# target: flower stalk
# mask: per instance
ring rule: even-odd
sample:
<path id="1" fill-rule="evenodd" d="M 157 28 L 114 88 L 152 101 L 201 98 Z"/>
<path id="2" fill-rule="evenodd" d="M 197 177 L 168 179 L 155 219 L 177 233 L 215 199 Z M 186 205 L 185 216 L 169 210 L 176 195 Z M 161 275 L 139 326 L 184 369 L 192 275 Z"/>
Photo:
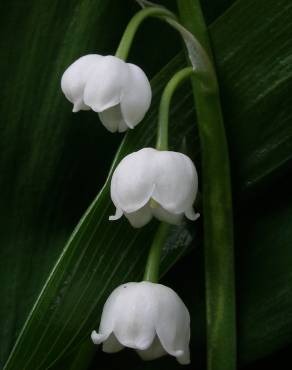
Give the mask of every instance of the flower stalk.
<path id="1" fill-rule="evenodd" d="M 150 17 L 167 18 L 176 19 L 175 15 L 170 11 L 165 8 L 161 7 L 146 7 L 141 10 L 135 14 L 128 24 L 124 32 L 116 52 L 115 56 L 121 59 L 126 60 L 128 56 L 133 40 L 138 29 L 141 24 L 146 18 Z"/>
<path id="2" fill-rule="evenodd" d="M 156 284 L 159 280 L 159 271 L 162 249 L 164 244 L 170 228 L 169 224 L 161 222 L 153 240 L 148 257 L 146 266 L 143 279 L 144 281 L 148 281 Z"/>
<path id="3" fill-rule="evenodd" d="M 159 150 L 168 150 L 168 130 L 169 112 L 171 100 L 176 88 L 194 73 L 193 67 L 186 67 L 175 74 L 168 83 L 165 88 L 163 92 L 161 100 L 159 109 L 158 124 L 158 129 L 156 147 Z"/>

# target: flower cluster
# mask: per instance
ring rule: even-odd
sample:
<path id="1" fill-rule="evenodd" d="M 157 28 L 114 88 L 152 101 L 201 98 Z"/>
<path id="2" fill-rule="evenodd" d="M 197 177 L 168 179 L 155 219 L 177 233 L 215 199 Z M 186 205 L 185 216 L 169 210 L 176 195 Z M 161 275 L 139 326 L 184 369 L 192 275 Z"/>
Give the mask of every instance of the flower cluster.
<path id="1" fill-rule="evenodd" d="M 190 317 L 186 306 L 173 290 L 163 285 L 146 281 L 138 283 L 126 283 L 115 289 L 106 301 L 102 315 L 99 333 L 93 331 L 91 337 L 95 344 L 103 343 L 103 351 L 108 352 L 116 352 L 126 347 L 134 348 L 142 359 L 149 360 L 168 354 L 176 357 L 179 363 L 187 365 L 190 361 L 189 349 L 190 331 Z M 124 215 L 133 227 L 142 227 L 148 223 L 153 216 L 162 221 L 172 224 L 179 224 L 184 216 L 190 220 L 196 220 L 199 215 L 195 213 L 193 206 L 198 190 L 198 178 L 195 166 L 189 157 L 179 152 L 163 151 L 151 148 L 144 148 L 126 156 L 115 169 L 111 183 L 111 197 L 116 209 L 116 214 L 108 218 L 115 221 Z M 69 101 L 73 103 L 73 112 L 91 109 L 99 114 L 100 120 L 109 131 L 113 132 L 117 131 L 122 132 L 134 127 L 142 120 L 150 105 L 151 99 L 151 90 L 149 82 L 143 71 L 138 67 L 113 56 L 102 56 L 93 54 L 82 57 L 75 62 L 65 71 L 61 82 L 62 90 Z"/>

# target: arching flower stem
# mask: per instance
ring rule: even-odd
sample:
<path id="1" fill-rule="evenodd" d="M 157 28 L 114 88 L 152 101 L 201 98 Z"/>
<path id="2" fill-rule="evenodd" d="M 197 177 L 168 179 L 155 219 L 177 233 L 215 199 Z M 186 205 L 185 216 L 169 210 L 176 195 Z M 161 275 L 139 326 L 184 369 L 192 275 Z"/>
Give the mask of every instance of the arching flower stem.
<path id="1" fill-rule="evenodd" d="M 128 24 L 124 32 L 121 40 L 117 50 L 115 56 L 121 59 L 126 60 L 134 38 L 137 31 L 139 27 L 144 20 L 149 17 L 154 17 L 163 18 L 167 17 L 172 19 L 176 19 L 175 15 L 170 11 L 165 8 L 161 7 L 146 7 L 141 10 L 135 14 Z"/>
<path id="2" fill-rule="evenodd" d="M 205 89 L 211 92 L 217 90 L 216 75 L 211 61 L 206 51 L 197 38 L 182 25 L 175 14 L 162 6 L 157 6 L 149 2 L 141 0 L 139 1 L 140 5 L 144 4 L 145 7 L 134 15 L 128 24 L 119 43 L 115 56 L 121 59 L 126 60 L 136 33 L 139 27 L 144 20 L 149 17 L 155 17 L 167 23 L 180 34 L 188 51 L 188 54 L 193 68 L 196 73 L 196 79 L 203 87 Z"/>
<path id="3" fill-rule="evenodd" d="M 178 86 L 192 75 L 193 75 L 194 71 L 192 67 L 186 67 L 175 74 L 167 84 L 163 92 L 160 103 L 158 121 L 158 129 L 156 145 L 156 149 L 161 150 L 168 150 L 168 127 L 169 115 L 170 103 L 173 95 Z"/>

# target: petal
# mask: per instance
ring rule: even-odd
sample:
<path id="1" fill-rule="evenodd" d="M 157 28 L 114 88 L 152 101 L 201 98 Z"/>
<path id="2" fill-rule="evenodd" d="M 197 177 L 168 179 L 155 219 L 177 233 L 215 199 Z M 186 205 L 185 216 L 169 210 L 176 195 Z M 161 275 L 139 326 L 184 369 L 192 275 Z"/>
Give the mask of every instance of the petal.
<path id="1" fill-rule="evenodd" d="M 133 64 L 128 63 L 127 65 L 129 69 L 128 80 L 126 86 L 124 87 L 123 94 L 121 101 L 121 109 L 124 120 L 129 127 L 132 128 L 138 124 L 143 118 L 145 114 L 148 110 L 150 106 L 151 100 L 152 95 L 151 88 L 149 81 L 142 69 L 137 66 Z"/>
<path id="2" fill-rule="evenodd" d="M 167 211 L 162 207 L 158 205 L 159 206 L 151 208 L 152 213 L 158 220 L 169 223 L 175 225 L 181 224 L 180 223 L 183 217 L 183 214 L 174 214 Z"/>
<path id="3" fill-rule="evenodd" d="M 104 342 L 103 345 L 103 351 L 107 353 L 115 353 L 123 349 L 124 347 L 117 339 L 113 332 Z"/>
<path id="4" fill-rule="evenodd" d="M 118 220 L 119 219 L 123 216 L 123 212 L 120 208 L 116 208 L 116 212 L 115 215 L 109 216 L 109 220 L 112 221 Z"/>
<path id="5" fill-rule="evenodd" d="M 113 291 L 108 298 L 105 303 L 102 311 L 101 320 L 99 328 L 99 334 L 93 332 L 94 338 L 97 343 L 100 343 L 106 340 L 112 333 L 114 329 L 115 321 L 119 319 L 118 313 L 119 307 L 119 303 L 121 290 L 121 286 Z"/>
<path id="6" fill-rule="evenodd" d="M 112 311 L 112 314 L 115 318 L 114 329 L 114 333 L 119 342 L 126 347 L 143 350 L 149 348 L 155 336 L 155 329 L 154 324 L 157 313 L 157 305 L 153 297 L 153 290 L 152 283 L 144 282 L 139 283 L 128 283 L 119 287 L 117 291 L 118 296 L 115 302 L 115 306 Z"/>
<path id="7" fill-rule="evenodd" d="M 190 158 L 181 153 L 169 151 L 161 151 L 157 157 L 157 165 L 159 168 L 155 181 L 155 188 L 152 197 L 155 200 L 168 212 L 178 214 L 183 213 L 191 207 L 197 195 L 198 183 L 196 168 Z"/>
<path id="8" fill-rule="evenodd" d="M 144 350 L 137 350 L 137 352 L 142 359 L 148 361 L 148 360 L 152 360 L 163 356 L 167 354 L 156 335 L 151 345 L 148 349 Z"/>
<path id="9" fill-rule="evenodd" d="M 93 343 L 97 345 L 105 341 L 108 337 L 108 335 L 104 334 L 97 333 L 96 331 L 92 331 L 91 336 L 91 340 L 92 338 Z"/>
<path id="10" fill-rule="evenodd" d="M 151 209 L 149 205 L 149 203 L 148 202 L 145 206 L 134 212 L 130 213 L 125 213 L 125 217 L 129 220 L 130 224 L 135 228 L 139 228 L 142 227 L 148 223 L 152 218 L 152 214 Z"/>
<path id="11" fill-rule="evenodd" d="M 190 362 L 190 352 L 189 348 L 190 347 L 186 348 L 184 352 L 180 355 L 176 356 L 177 360 L 180 364 L 185 365 L 190 364 L 191 360 Z"/>
<path id="12" fill-rule="evenodd" d="M 80 110 L 86 110 L 91 109 L 84 103 L 83 98 L 84 90 L 86 82 L 92 71 L 102 58 L 102 56 L 95 54 L 91 54 L 82 57 L 78 59 L 66 69 L 62 77 L 61 82 L 61 87 L 63 92 L 68 100 L 74 104 L 73 112 L 76 112 Z"/>
<path id="13" fill-rule="evenodd" d="M 187 361 L 188 357 L 190 334 L 190 317 L 187 308 L 177 294 L 171 289 L 160 284 L 156 284 L 155 289 L 161 315 L 159 315 L 156 325 L 156 333 L 162 345 L 166 352 L 176 357 L 182 361 Z"/>
<path id="14" fill-rule="evenodd" d="M 119 124 L 119 126 L 118 130 L 121 134 L 122 133 L 128 130 L 129 128 L 129 127 L 125 122 L 124 120 L 121 120 Z M 130 128 L 132 128 L 131 126 Z"/>
<path id="15" fill-rule="evenodd" d="M 103 125 L 111 132 L 117 132 L 115 131 L 123 132 L 123 130 L 124 126 L 127 130 L 128 129 L 123 120 L 122 113 L 121 115 L 120 105 L 116 105 L 103 111 L 99 113 L 99 117 Z"/>
<path id="16" fill-rule="evenodd" d="M 200 213 L 196 213 L 193 208 L 194 207 L 191 207 L 185 211 L 185 215 L 188 219 L 193 221 L 197 220 L 200 216 Z"/>
<path id="17" fill-rule="evenodd" d="M 75 101 L 73 107 L 72 112 L 75 113 L 81 110 L 90 110 L 90 107 L 86 106 L 84 103 L 82 98 L 81 98 L 77 101 Z"/>
<path id="18" fill-rule="evenodd" d="M 156 174 L 156 165 L 155 158 L 157 154 L 157 150 L 150 148 L 145 148 L 139 151 L 129 154 L 119 163 L 113 174 L 111 182 L 111 197 L 113 202 L 117 208 L 121 208 L 124 212 L 129 213 L 135 212 L 144 206 L 148 202 L 152 195 L 154 187 L 154 181 Z"/>
<path id="19" fill-rule="evenodd" d="M 98 345 L 102 343 L 103 341 L 103 351 L 107 353 L 114 353 L 119 351 L 123 349 L 125 347 L 124 346 L 120 344 L 113 333 L 109 334 L 111 335 L 105 334 L 100 334 L 95 331 L 94 330 L 91 334 L 91 338 L 94 344 Z"/>
<path id="20" fill-rule="evenodd" d="M 92 72 L 90 79 L 87 81 L 84 92 L 84 103 L 92 108 L 91 109 L 97 112 L 101 112 L 119 104 L 121 99 L 122 90 L 126 83 L 128 76 L 128 68 L 126 63 L 122 60 L 113 56 L 104 56 L 99 62 Z"/>

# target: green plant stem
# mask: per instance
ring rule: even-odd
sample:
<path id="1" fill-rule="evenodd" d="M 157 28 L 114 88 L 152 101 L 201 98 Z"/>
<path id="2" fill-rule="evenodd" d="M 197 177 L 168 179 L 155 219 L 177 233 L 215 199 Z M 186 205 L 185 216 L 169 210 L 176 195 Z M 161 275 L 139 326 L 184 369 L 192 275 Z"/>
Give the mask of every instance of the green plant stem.
<path id="1" fill-rule="evenodd" d="M 161 222 L 159 227 L 154 237 L 150 250 L 147 261 L 143 279 L 145 281 L 149 281 L 155 283 L 159 282 L 159 269 L 161 256 L 162 248 L 166 239 L 170 226 L 171 225 Z"/>
<path id="2" fill-rule="evenodd" d="M 198 84 L 197 78 L 193 78 L 193 89 L 195 101 L 202 156 L 202 171 L 204 235 L 205 275 L 206 298 L 207 336 L 207 364 L 208 370 L 236 370 L 236 332 L 235 299 L 234 261 L 233 240 L 233 223 L 229 155 L 221 109 L 218 87 L 212 91 L 208 91 Z M 199 1 L 195 0 L 177 1 L 182 22 L 195 36 L 204 47 L 212 61 L 208 36 Z"/>
<path id="3" fill-rule="evenodd" d="M 173 95 L 177 87 L 194 73 L 193 67 L 186 67 L 175 74 L 167 84 L 163 92 L 162 97 L 160 103 L 158 121 L 158 131 L 157 136 L 156 149 L 161 150 L 168 150 L 168 131 L 169 113 L 170 103 Z"/>
<path id="4" fill-rule="evenodd" d="M 177 1 L 180 18 L 180 20 L 184 27 L 190 31 L 198 40 L 210 58 L 213 60 L 212 55 L 211 47 L 210 45 L 208 31 L 205 22 L 199 0 L 187 0 L 181 1 L 179 0 Z"/>
<path id="5" fill-rule="evenodd" d="M 144 8 L 135 14 L 128 24 L 121 39 L 120 43 L 118 47 L 115 55 L 121 59 L 126 60 L 131 46 L 136 33 L 139 27 L 144 20 L 148 17 L 155 17 L 162 18 L 166 17 L 175 19 L 176 18 L 174 14 L 166 9 L 162 7 L 148 7 Z"/>

